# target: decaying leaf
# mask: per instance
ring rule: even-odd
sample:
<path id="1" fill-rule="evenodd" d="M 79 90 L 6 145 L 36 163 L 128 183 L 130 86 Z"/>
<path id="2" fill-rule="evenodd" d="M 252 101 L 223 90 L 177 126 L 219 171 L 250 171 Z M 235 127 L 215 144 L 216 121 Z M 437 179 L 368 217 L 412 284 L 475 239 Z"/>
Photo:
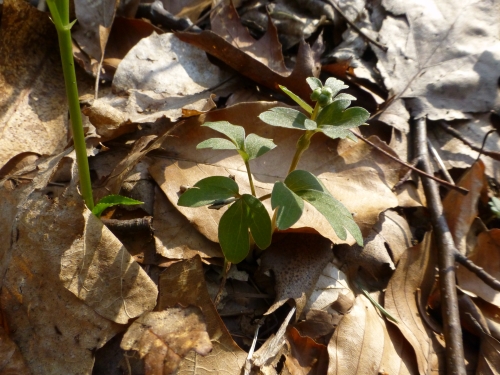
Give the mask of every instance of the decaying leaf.
<path id="1" fill-rule="evenodd" d="M 165 196 L 165 194 L 157 187 L 155 192 L 154 215 L 155 219 L 154 223 L 155 233 L 156 252 L 167 258 L 174 259 L 186 259 L 191 258 L 198 254 L 203 258 L 222 257 L 222 253 L 218 244 L 211 241 L 194 229 L 187 219 L 183 216 Z"/>
<path id="2" fill-rule="evenodd" d="M 387 12 L 379 33 L 381 40 L 388 48 L 387 52 L 373 48 L 379 60 L 377 65 L 384 79 L 385 86 L 395 95 L 402 93 L 410 107 L 414 118 L 425 116 L 432 120 L 443 119 L 449 120 L 467 118 L 466 112 L 487 112 L 494 107 L 497 90 L 497 71 L 500 58 L 499 52 L 498 30 L 495 21 L 495 12 L 491 11 L 493 4 L 489 2 L 469 2 L 460 6 L 454 1 L 430 1 L 426 2 L 412 1 L 401 2 L 396 0 L 385 1 L 383 6 Z"/>
<path id="3" fill-rule="evenodd" d="M 192 305 L 200 307 L 205 318 L 208 334 L 212 343 L 213 349 L 209 355 L 202 357 L 194 353 L 189 354 L 180 364 L 179 373 L 186 373 L 206 375 L 217 373 L 223 373 L 229 375 L 240 375 L 245 362 L 246 354 L 233 340 L 227 330 L 209 296 L 205 282 L 204 272 L 200 256 L 196 256 L 188 260 L 183 260 L 168 267 L 166 271 L 161 274 L 159 282 L 160 296 L 157 309 L 162 310 L 177 304 L 185 306 Z"/>
<path id="4" fill-rule="evenodd" d="M 56 33 L 54 26 L 45 13 L 39 11 L 27 3 L 14 0 L 8 0 L 3 3 L 2 19 L 0 33 L 0 121 L 0 165 L 2 166 L 12 157 L 24 151 L 35 152 L 41 154 L 53 154 L 62 151 L 67 142 L 68 129 L 66 96 Z M 89 91 L 91 83 L 88 79 L 80 77 L 78 83 L 81 93 Z"/>
<path id="5" fill-rule="evenodd" d="M 380 317 L 372 303 L 364 295 L 358 295 L 353 308 L 340 322 L 333 335 L 328 345 L 329 362 L 328 375 L 375 374 L 416 374 L 416 365 L 411 347 L 397 331 L 393 329 L 387 321 Z"/>
<path id="6" fill-rule="evenodd" d="M 285 365 L 292 374 L 303 375 L 309 374 L 312 375 L 316 374 L 318 375 L 326 373 L 328 366 L 328 356 L 327 347 L 324 345 L 316 343 L 312 338 L 301 336 L 299 332 L 293 327 L 288 327 L 286 335 L 287 341 L 290 346 L 290 355 L 286 356 Z"/>
<path id="7" fill-rule="evenodd" d="M 426 304 L 434 282 L 436 260 L 434 259 L 436 255 L 433 246 L 432 233 L 426 233 L 423 242 L 407 250 L 401 257 L 398 265 L 387 287 L 385 295 L 384 308 L 399 321 L 397 327 L 413 348 L 417 359 L 419 374 L 425 374 L 431 372 L 435 372 L 442 367 L 444 358 L 441 345 L 430 328 L 426 324 L 421 315 L 426 313 Z"/>
<path id="8" fill-rule="evenodd" d="M 317 235 L 297 234 L 290 233 L 286 238 L 279 242 L 272 244 L 264 253 L 262 257 L 261 272 L 265 272 L 272 270 L 275 278 L 276 300 L 274 304 L 270 307 L 266 314 L 270 314 L 285 303 L 290 299 L 294 299 L 297 310 L 297 317 L 300 317 L 316 283 L 327 263 L 333 259 L 330 241 Z"/>
<path id="9" fill-rule="evenodd" d="M 176 371 L 181 361 L 189 351 L 193 350 L 200 355 L 206 356 L 213 348 L 209 338 L 203 316 L 199 308 L 191 306 L 189 307 L 174 307 L 161 311 L 147 313 L 132 323 L 122 339 L 121 348 L 125 350 L 133 350 L 138 352 L 140 357 L 144 359 L 145 374 L 170 374 Z"/>
<path id="10" fill-rule="evenodd" d="M 234 150 L 196 150 L 196 145 L 202 141 L 218 134 L 199 125 L 206 121 L 227 121 L 245 127 L 246 133 L 255 133 L 263 137 L 271 139 L 278 147 L 257 159 L 250 162 L 254 179 L 257 196 L 270 194 L 274 183 L 284 177 L 292 159 L 296 143 L 301 134 L 298 130 L 271 127 L 263 124 L 256 116 L 262 112 L 275 106 L 276 103 L 255 102 L 236 105 L 226 109 L 213 111 L 196 119 L 189 119 L 164 146 L 165 156 L 157 159 L 150 168 L 150 172 L 172 203 L 177 203 L 182 185 L 192 186 L 201 179 L 213 175 L 226 176 L 233 175 L 240 187 L 240 193 L 249 193 L 250 189 L 244 164 L 240 157 Z M 367 235 L 372 225 L 376 223 L 379 213 L 397 205 L 397 199 L 391 188 L 399 179 L 404 167 L 361 142 L 342 141 L 338 142 L 319 134 L 313 137 L 309 150 L 305 152 L 298 166 L 299 169 L 308 170 L 319 178 L 336 199 L 342 202 L 353 215 L 363 234 Z M 217 242 L 217 224 L 224 210 L 211 210 L 207 208 L 195 208 L 177 207 L 209 240 Z M 310 232 L 312 228 L 335 243 L 342 243 L 326 219 L 306 202 L 303 216 L 291 229 Z M 391 151 L 384 143 L 373 137 L 373 142 L 386 150 Z M 271 213 L 269 199 L 263 202 Z M 344 243 L 354 243 L 354 239 L 349 236 Z"/>
<path id="11" fill-rule="evenodd" d="M 175 34 L 179 39 L 195 46 L 218 58 L 234 69 L 257 83 L 275 90 L 279 90 L 279 85 L 283 85 L 298 95 L 304 98 L 309 98 L 309 88 L 305 81 L 307 77 L 318 75 L 320 67 L 318 59 L 318 53 L 313 52 L 309 46 L 303 42 L 300 46 L 295 67 L 292 72 L 285 65 L 280 42 L 279 44 L 276 28 L 269 19 L 268 30 L 264 36 L 256 41 L 241 23 L 238 15 L 232 4 L 221 6 L 213 12 L 211 19 L 212 31 L 205 30 L 198 34 L 183 32 Z"/>
<path id="12" fill-rule="evenodd" d="M 15 375 L 13 374 L 22 375 L 30 375 L 31 373 L 28 368 L 18 347 L 10 338 L 7 331 L 2 327 L 0 325 L 0 375 Z"/>

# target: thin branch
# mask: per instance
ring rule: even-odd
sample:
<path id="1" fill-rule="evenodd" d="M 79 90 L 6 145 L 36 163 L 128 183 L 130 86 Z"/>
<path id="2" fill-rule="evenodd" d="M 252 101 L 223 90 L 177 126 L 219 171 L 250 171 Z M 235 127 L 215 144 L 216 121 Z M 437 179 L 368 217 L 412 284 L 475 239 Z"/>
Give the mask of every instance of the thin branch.
<path id="1" fill-rule="evenodd" d="M 482 147 L 478 147 L 462 136 L 462 134 L 444 122 L 442 121 L 438 121 L 439 126 L 446 132 L 455 137 L 461 141 L 475 151 L 490 157 L 496 160 L 500 160 L 500 152 L 484 150 L 484 146 L 486 139 L 484 139 Z M 487 136 L 495 130 L 492 130 L 485 135 Z"/>
<path id="2" fill-rule="evenodd" d="M 355 135 L 355 136 L 376 149 L 388 157 L 397 162 L 416 172 L 421 175 L 429 178 L 437 182 L 442 185 L 459 192 L 464 195 L 468 194 L 468 190 L 458 186 L 451 184 L 448 182 L 438 178 L 415 167 L 392 155 L 386 151 L 376 145 L 367 139 L 351 130 L 351 133 Z"/>
<path id="3" fill-rule="evenodd" d="M 443 208 L 438 188 L 435 182 L 428 178 L 422 178 L 425 193 L 438 248 L 439 283 L 440 287 L 442 307 L 442 314 L 444 326 L 444 336 L 446 344 L 446 364 L 447 374 L 462 375 L 466 375 L 462 333 L 458 308 L 458 302 L 457 291 L 455 281 L 455 245 L 445 217 L 443 213 Z M 421 161 L 420 165 L 428 174 L 432 174 L 432 168 L 429 159 L 427 142 L 426 119 L 422 118 L 416 121 L 416 147 Z"/>
<path id="4" fill-rule="evenodd" d="M 477 265 L 472 261 L 456 250 L 454 254 L 455 260 L 460 264 L 476 275 L 480 279 L 487 285 L 496 290 L 500 292 L 500 281 L 488 273 L 481 267 Z"/>
<path id="5" fill-rule="evenodd" d="M 345 15 L 336 2 L 336 0 L 331 0 L 330 2 L 335 9 L 345 20 L 358 34 L 370 43 L 371 43 L 381 49 L 385 52 L 388 50 L 388 47 L 375 40 L 369 36 L 364 33 L 360 28 Z"/>

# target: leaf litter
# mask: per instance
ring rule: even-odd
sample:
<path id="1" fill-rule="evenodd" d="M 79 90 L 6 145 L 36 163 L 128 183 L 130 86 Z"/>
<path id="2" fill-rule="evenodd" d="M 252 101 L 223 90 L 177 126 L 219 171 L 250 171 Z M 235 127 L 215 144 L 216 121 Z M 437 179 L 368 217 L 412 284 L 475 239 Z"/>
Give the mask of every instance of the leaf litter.
<path id="1" fill-rule="evenodd" d="M 104 358 L 93 353 L 112 353 L 117 359 L 113 373 L 169 373 L 174 372 L 239 374 L 244 366 L 248 373 L 386 374 L 443 373 L 445 359 L 439 294 L 435 284 L 435 247 L 421 184 L 412 178 L 393 190 L 408 170 L 365 144 L 316 136 L 298 167 L 311 171 L 348 208 L 363 234 L 365 247 L 359 247 L 351 236 L 343 242 L 308 202 L 302 219 L 283 233 L 275 234 L 271 248 L 253 254 L 232 270 L 217 306 L 212 302 L 218 293 L 223 260 L 218 241 L 217 224 L 225 209 L 192 209 L 176 206 L 182 189 L 212 175 L 234 178 L 244 194 L 249 193 L 244 166 L 234 151 L 196 150 L 196 145 L 217 133 L 200 124 L 224 120 L 244 127 L 245 132 L 272 139 L 278 147 L 252 163 L 258 196 L 269 194 L 274 181 L 283 180 L 290 154 L 299 136 L 297 130 L 265 126 L 256 116 L 279 105 L 299 111 L 278 88 L 283 85 L 308 102 L 310 92 L 304 78 L 315 76 L 324 81 L 336 69 L 361 107 L 379 105 L 383 111 L 358 131 L 382 149 L 411 162 L 411 117 L 428 116 L 429 137 L 448 171 L 470 191 L 466 197 L 450 190 L 442 203 L 457 249 L 492 275 L 499 277 L 498 238 L 499 219 L 489 210 L 488 199 L 498 195 L 498 160 L 482 155 L 476 163 L 482 143 L 487 151 L 499 152 L 500 143 L 496 131 L 483 141 L 488 131 L 497 129 L 497 95 L 498 39 L 490 3 L 431 2 L 419 4 L 344 2 L 336 8 L 326 2 L 308 1 L 308 9 L 279 1 L 261 6 L 200 1 L 164 3 L 165 14 L 197 23 L 196 28 L 173 33 L 145 20 L 118 18 L 115 12 L 133 17 L 138 8 L 116 9 L 116 2 L 97 2 L 92 17 L 85 4 L 78 2 L 74 54 L 91 78 L 80 71 L 80 93 L 94 96 L 93 81 L 102 62 L 101 79 L 112 83 L 101 97 L 82 102 L 83 112 L 97 130 L 88 144 L 97 196 L 127 191 L 146 203 L 135 211 L 115 207 L 103 212 L 104 218 L 133 224 L 152 214 L 152 230 L 123 232 L 108 229 L 85 208 L 76 188 L 75 170 L 68 140 L 66 108 L 53 27 L 44 14 L 27 5 L 6 0 L 2 8 L 0 69 L 2 152 L 0 157 L 2 210 L 0 225 L 6 240 L 1 243 L 1 325 L 0 332 L 1 372 L 45 374 L 90 373 Z M 460 265 L 457 274 L 464 328 L 478 347 L 465 346 L 469 372 L 496 373 L 499 347 L 498 292 Z M 362 293 L 367 293 L 399 322 L 391 322 Z M 460 140 L 446 126 L 461 133 Z M 478 328 L 468 314 L 475 314 Z M 15 22 L 21 14 L 26 23 Z M 269 200 L 263 204 L 272 213 Z M 142 193 L 137 185 L 148 185 Z"/>

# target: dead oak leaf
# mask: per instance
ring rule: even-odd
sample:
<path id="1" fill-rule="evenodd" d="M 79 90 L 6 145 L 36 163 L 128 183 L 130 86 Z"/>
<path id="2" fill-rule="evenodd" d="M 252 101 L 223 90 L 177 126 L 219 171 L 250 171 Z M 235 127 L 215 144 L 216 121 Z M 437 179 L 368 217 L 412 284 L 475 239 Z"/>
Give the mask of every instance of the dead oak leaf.
<path id="1" fill-rule="evenodd" d="M 191 306 L 189 307 L 174 307 L 158 312 L 149 312 L 134 321 L 123 337 L 120 347 L 125 350 L 134 350 L 138 352 L 141 358 L 144 358 L 145 374 L 171 374 L 177 369 L 182 359 L 191 350 L 202 355 L 206 355 L 213 349 L 209 338 L 203 316 L 199 308 Z"/>
<path id="2" fill-rule="evenodd" d="M 221 60 L 232 68 L 261 85 L 279 91 L 279 85 L 285 86 L 301 97 L 309 99 L 310 89 L 305 81 L 306 77 L 318 76 L 320 71 L 319 55 L 321 51 L 312 50 L 307 44 L 301 42 L 297 56 L 297 62 L 292 72 L 285 65 L 280 43 L 279 42 L 276 28 L 269 19 L 268 30 L 262 38 L 255 40 L 241 23 L 238 15 L 233 5 L 229 4 L 222 7 L 214 12 L 211 19 L 212 31 L 205 30 L 197 34 L 185 32 L 180 32 L 175 34 L 179 39 L 199 48 Z"/>

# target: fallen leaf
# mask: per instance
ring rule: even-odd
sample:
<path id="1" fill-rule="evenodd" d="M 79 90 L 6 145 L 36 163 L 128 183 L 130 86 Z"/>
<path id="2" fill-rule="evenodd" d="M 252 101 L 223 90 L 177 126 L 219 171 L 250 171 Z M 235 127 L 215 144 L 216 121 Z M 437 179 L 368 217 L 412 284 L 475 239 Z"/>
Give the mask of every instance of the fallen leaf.
<path id="1" fill-rule="evenodd" d="M 28 368 L 18 347 L 10 338 L 7 331 L 2 327 L 0 325 L 0 375 L 9 375 L 13 374 L 20 375 L 30 375 L 31 373 Z"/>
<path id="2" fill-rule="evenodd" d="M 434 373 L 441 369 L 444 362 L 444 354 L 442 350 L 442 346 L 431 329 L 427 326 L 421 315 L 426 313 L 425 307 L 434 282 L 436 261 L 433 246 L 432 234 L 427 232 L 422 243 L 408 249 L 401 257 L 398 265 L 388 285 L 385 293 L 384 308 L 400 322 L 396 326 L 415 351 L 418 365 L 418 370 L 420 374 Z"/>
<path id="3" fill-rule="evenodd" d="M 261 196 L 271 193 L 274 182 L 284 178 L 295 149 L 296 143 L 301 133 L 292 129 L 278 128 L 265 125 L 257 118 L 258 114 L 277 105 L 274 103 L 255 102 L 257 103 L 243 103 L 226 109 L 213 111 L 195 119 L 190 119 L 172 135 L 176 136 L 163 146 L 165 154 L 153 162 L 149 170 L 152 176 L 173 204 L 177 204 L 180 187 L 184 185 L 192 186 L 201 179 L 213 175 L 227 176 L 233 174 L 240 187 L 240 193 L 250 192 L 247 176 L 243 161 L 235 151 L 197 150 L 196 145 L 216 133 L 199 125 L 206 121 L 225 121 L 244 126 L 247 134 L 252 133 L 271 139 L 278 145 L 276 149 L 251 162 L 257 196 Z M 379 213 L 397 205 L 397 199 L 391 189 L 405 168 L 363 143 L 347 141 L 336 142 L 319 134 L 312 138 L 311 147 L 303 156 L 297 168 L 307 170 L 316 175 L 333 195 L 349 209 L 364 235 L 368 234 L 373 224 L 377 222 Z M 212 241 L 217 242 L 217 224 L 224 210 L 211 210 L 205 207 L 195 209 L 177 206 L 178 210 L 190 220 L 197 229 Z M 306 203 L 303 216 L 291 229 L 310 233 L 312 228 L 335 243 L 355 243 L 351 236 L 345 242 L 339 239 L 326 219 L 311 206 Z M 391 153 L 391 151 L 385 144 L 376 138 L 371 138 L 376 144 Z M 271 212 L 269 199 L 264 204 Z"/>
<path id="4" fill-rule="evenodd" d="M 158 187 L 155 191 L 154 215 L 155 219 L 154 224 L 155 229 L 154 233 L 157 253 L 169 259 L 188 259 L 198 255 L 203 258 L 219 257 L 223 256 L 219 245 L 211 241 L 194 229 L 187 219 L 178 211 Z"/>
<path id="5" fill-rule="evenodd" d="M 467 235 L 474 221 L 478 215 L 478 200 L 482 194 L 487 194 L 486 190 L 487 184 L 484 173 L 485 169 L 484 165 L 480 159 L 463 175 L 457 185 L 466 189 L 470 192 L 466 196 L 454 190 L 450 190 L 443 201 L 443 213 L 446 219 L 456 247 L 462 254 L 466 254 L 466 243 Z"/>
<path id="6" fill-rule="evenodd" d="M 178 304 L 199 306 L 202 311 L 206 321 L 207 329 L 213 348 L 212 352 L 204 358 L 194 354 L 189 354 L 181 363 L 178 371 L 201 375 L 217 373 L 240 375 L 245 362 L 246 353 L 234 342 L 218 314 L 216 309 L 211 300 L 206 287 L 203 267 L 200 256 L 196 256 L 188 260 L 181 261 L 170 266 L 160 276 L 159 284 L 160 294 L 158 305 L 159 311 Z"/>
<path id="7" fill-rule="evenodd" d="M 260 272 L 267 272 L 272 269 L 275 279 L 276 299 L 274 304 L 269 308 L 266 314 L 270 314 L 280 307 L 290 299 L 294 299 L 297 310 L 297 318 L 301 316 L 308 300 L 326 264 L 334 258 L 331 249 L 331 242 L 321 236 L 304 234 L 289 234 L 282 241 L 274 243 L 262 254 Z"/>
<path id="8" fill-rule="evenodd" d="M 189 307 L 173 307 L 162 311 L 146 313 L 132 323 L 122 339 L 121 348 L 125 350 L 133 350 L 138 352 L 140 357 L 144 359 L 145 374 L 170 374 L 177 370 L 179 364 L 189 351 L 193 350 L 204 357 L 213 349 L 207 333 L 203 315 L 198 307 Z"/>
<path id="9" fill-rule="evenodd" d="M 481 342 L 478 361 L 476 370 L 476 374 L 487 375 L 496 375 L 500 374 L 500 342 L 487 333 L 483 333 L 481 336 Z"/>
<path id="10" fill-rule="evenodd" d="M 393 0 L 384 2 L 385 16 L 379 33 L 380 39 L 388 48 L 387 53 L 377 48 L 373 49 L 378 58 L 377 66 L 384 80 L 385 85 L 393 95 L 403 94 L 414 118 L 425 116 L 432 120 L 443 119 L 450 120 L 467 118 L 467 112 L 487 112 L 494 107 L 497 93 L 496 73 L 500 56 L 498 51 L 499 43 L 495 16 L 490 3 L 469 2 L 458 7 L 456 1 L 408 1 L 403 3 Z"/>
<path id="11" fill-rule="evenodd" d="M 286 356 L 285 365 L 292 374 L 303 375 L 325 374 L 328 368 L 328 356 L 327 347 L 324 345 L 316 343 L 312 338 L 301 336 L 299 332 L 293 327 L 288 327 L 286 334 L 287 341 L 290 346 L 290 355 Z"/>
<path id="12" fill-rule="evenodd" d="M 362 295 L 358 295 L 353 308 L 340 322 L 333 335 L 328 345 L 329 362 L 328 375 L 346 375 L 357 374 L 361 375 L 370 374 L 415 374 L 416 366 L 412 349 L 396 330 L 389 328 L 390 324 L 380 317 L 372 303 Z"/>
<path id="13" fill-rule="evenodd" d="M 200 15 L 205 9 L 211 5 L 211 0 L 164 0 L 162 1 L 164 8 L 176 17 L 181 18 L 189 18 L 193 23 L 197 21 Z"/>
<path id="14" fill-rule="evenodd" d="M 53 154 L 62 151 L 67 142 L 68 130 L 66 93 L 58 48 L 56 31 L 54 25 L 44 13 L 22 1 L 6 0 L 3 5 L 0 35 L 0 108 L 0 166 L 4 165 L 10 158 L 22 152 L 35 152 L 39 154 Z M 78 85 L 81 93 L 90 91 L 92 84 L 89 79 L 78 74 Z"/>
<path id="15" fill-rule="evenodd" d="M 478 235 L 477 244 L 468 258 L 495 278 L 500 279 L 500 229 L 493 229 L 486 232 L 483 232 Z M 462 266 L 458 266 L 457 273 L 458 284 L 461 289 L 474 294 L 480 297 L 486 301 L 500 307 L 500 293 L 484 283 L 475 275 Z"/>
<path id="16" fill-rule="evenodd" d="M 255 40 L 241 23 L 232 3 L 221 7 L 213 12 L 211 19 L 212 31 L 205 30 L 200 33 L 179 32 L 175 35 L 181 40 L 199 48 L 221 60 L 232 68 L 261 85 L 279 91 L 279 85 L 285 86 L 302 98 L 309 98 L 310 89 L 305 81 L 306 77 L 318 76 L 320 71 L 319 55 L 318 51 L 314 51 L 305 43 L 301 42 L 297 56 L 295 67 L 292 72 L 285 65 L 281 45 L 278 40 L 277 31 L 271 20 L 269 20 L 268 30 L 262 38 Z"/>

